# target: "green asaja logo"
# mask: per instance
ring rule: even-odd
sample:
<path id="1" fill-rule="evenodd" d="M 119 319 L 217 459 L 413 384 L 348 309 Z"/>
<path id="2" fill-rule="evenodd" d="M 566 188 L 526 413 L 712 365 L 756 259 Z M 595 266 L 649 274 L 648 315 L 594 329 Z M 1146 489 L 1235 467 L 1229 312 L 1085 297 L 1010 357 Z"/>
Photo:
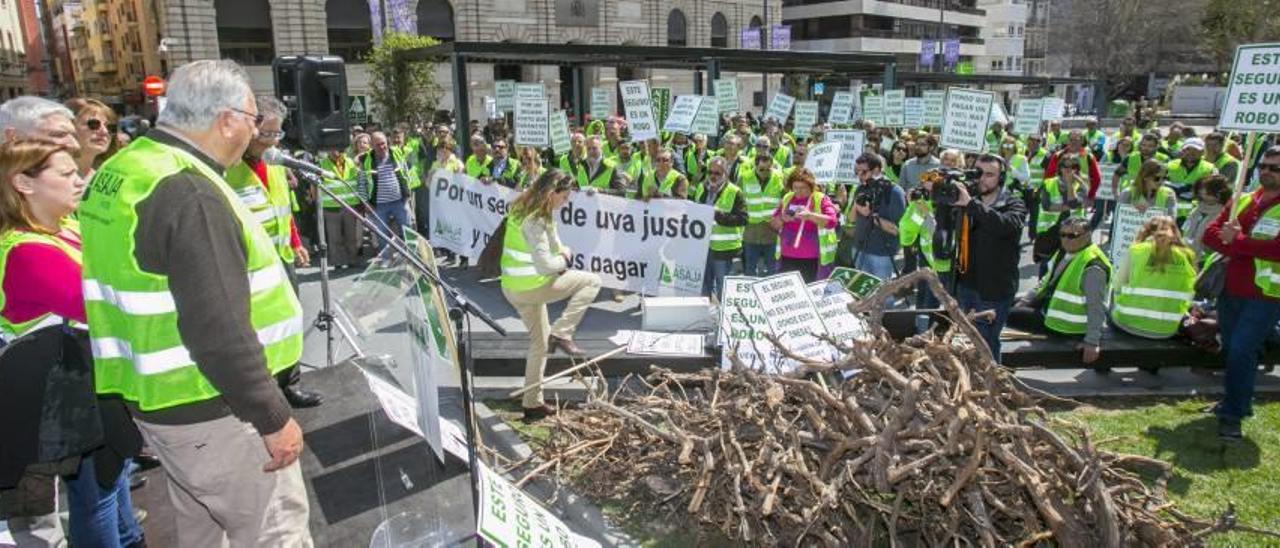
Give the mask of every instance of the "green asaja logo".
<path id="1" fill-rule="evenodd" d="M 685 288 L 694 287 L 701 288 L 704 274 L 680 265 L 669 262 L 663 262 L 661 266 L 659 278 L 660 284 L 664 286 L 672 286 Z"/>
<path id="2" fill-rule="evenodd" d="M 449 241 L 458 242 L 462 241 L 462 227 L 454 226 L 441 220 L 436 221 L 433 232 L 433 237 L 441 238 Z"/>

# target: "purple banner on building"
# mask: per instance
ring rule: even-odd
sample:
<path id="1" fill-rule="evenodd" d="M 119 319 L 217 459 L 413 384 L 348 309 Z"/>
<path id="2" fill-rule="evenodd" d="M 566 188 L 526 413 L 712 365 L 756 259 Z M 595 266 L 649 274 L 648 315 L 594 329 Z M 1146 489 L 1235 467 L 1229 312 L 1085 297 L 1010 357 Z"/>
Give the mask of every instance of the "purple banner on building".
<path id="1" fill-rule="evenodd" d="M 771 28 L 770 47 L 774 50 L 789 50 L 791 45 L 791 25 L 773 25 Z"/>
<path id="2" fill-rule="evenodd" d="M 944 40 L 944 61 L 947 66 L 954 66 L 958 63 L 960 56 L 960 42 L 958 38 Z"/>
<path id="3" fill-rule="evenodd" d="M 742 29 L 740 35 L 740 44 L 741 49 L 761 49 L 761 28 L 757 27 L 748 27 Z"/>
<path id="4" fill-rule="evenodd" d="M 387 4 L 389 23 L 390 28 L 394 32 L 404 33 L 417 36 L 417 17 L 413 11 L 410 0 L 387 0 Z"/>
<path id="5" fill-rule="evenodd" d="M 374 44 L 379 44 L 381 41 L 383 25 L 383 18 L 381 10 L 381 0 L 368 0 L 370 14 L 372 35 Z"/>
<path id="6" fill-rule="evenodd" d="M 935 61 L 937 41 L 930 39 L 922 39 L 918 62 L 921 67 L 925 68 L 932 67 Z"/>

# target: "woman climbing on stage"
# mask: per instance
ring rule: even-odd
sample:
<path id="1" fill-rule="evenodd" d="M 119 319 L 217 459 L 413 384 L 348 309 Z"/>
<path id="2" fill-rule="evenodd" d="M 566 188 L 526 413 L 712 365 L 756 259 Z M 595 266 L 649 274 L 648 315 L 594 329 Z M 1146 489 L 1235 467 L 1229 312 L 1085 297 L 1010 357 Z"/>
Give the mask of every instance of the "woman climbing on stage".
<path id="1" fill-rule="evenodd" d="M 601 284 L 599 276 L 593 273 L 570 269 L 572 253 L 559 241 L 554 215 L 569 198 L 574 185 L 574 177 L 558 169 L 545 172 L 511 203 L 506 220 L 501 266 L 501 284 L 504 295 L 516 310 L 529 332 L 530 348 L 526 363 L 525 387 L 540 384 L 543 378 L 547 352 L 559 348 L 577 358 L 584 354 L 572 340 L 572 335 L 590 304 L 595 300 Z M 537 420 L 556 412 L 555 408 L 544 403 L 542 388 L 525 391 L 522 402 L 525 420 Z M 570 299 L 560 318 L 550 326 L 546 304 L 566 298 Z"/>

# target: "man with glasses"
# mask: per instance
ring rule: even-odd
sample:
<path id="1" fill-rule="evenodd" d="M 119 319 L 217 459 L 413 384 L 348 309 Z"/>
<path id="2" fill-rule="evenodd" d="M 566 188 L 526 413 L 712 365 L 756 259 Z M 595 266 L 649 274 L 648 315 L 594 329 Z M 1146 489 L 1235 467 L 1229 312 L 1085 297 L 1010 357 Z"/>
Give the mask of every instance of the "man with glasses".
<path id="1" fill-rule="evenodd" d="M 743 193 L 748 213 L 748 222 L 743 234 L 744 273 L 747 276 L 768 276 L 776 271 L 776 254 L 777 233 L 769 222 L 783 195 L 783 177 L 780 169 L 776 169 L 774 159 L 769 154 L 762 154 L 755 158 L 754 169 L 739 171 L 739 184 Z M 727 176 L 733 173 L 730 160 L 721 156 L 725 163 Z"/>
<path id="2" fill-rule="evenodd" d="M 846 223 L 851 225 L 852 261 L 854 268 L 873 275 L 885 281 L 894 276 L 895 270 L 893 259 L 900 247 L 898 224 L 906 210 L 906 196 L 902 188 L 885 178 L 882 173 L 884 165 L 882 157 L 875 153 L 865 152 L 856 159 L 855 170 L 860 183 L 845 212 Z"/>
<path id="3" fill-rule="evenodd" d="M 712 206 L 715 210 L 706 269 L 704 274 L 703 295 L 717 299 L 723 288 L 723 280 L 730 272 L 734 258 L 740 255 L 743 245 L 743 232 L 748 223 L 747 205 L 739 186 L 729 181 L 727 163 L 724 158 L 716 157 L 711 159 L 707 169 L 707 179 L 702 196 L 694 201 Z"/>
<path id="4" fill-rule="evenodd" d="M 1272 146 L 1264 151 L 1258 167 L 1259 189 L 1238 197 L 1230 207 L 1226 207 L 1206 229 L 1201 239 L 1204 245 L 1226 257 L 1225 288 L 1217 301 L 1222 344 L 1221 354 L 1226 371 L 1224 378 L 1224 395 L 1214 409 L 1217 416 L 1219 436 L 1230 439 L 1242 439 L 1241 421 L 1252 414 L 1252 400 L 1255 387 L 1259 354 L 1280 317 L 1280 260 L 1280 151 L 1280 146 Z"/>
<path id="5" fill-rule="evenodd" d="M 673 197 L 673 192 L 685 179 L 683 175 L 674 168 L 673 154 L 669 149 L 661 148 L 655 156 L 652 167 L 643 171 L 640 199 L 650 199 L 656 197 Z"/>
<path id="6" fill-rule="evenodd" d="M 1101 352 L 1101 338 L 1107 316 L 1106 299 L 1108 295 L 1112 266 L 1104 251 L 1092 241 L 1092 229 L 1089 222 L 1080 217 L 1071 217 L 1064 221 L 1060 231 L 1061 247 L 1051 260 L 1050 274 L 1041 281 L 1037 288 L 1020 300 L 1010 314 L 1010 323 L 1020 329 L 1034 332 L 1046 331 L 1057 334 L 1081 337 L 1082 363 L 1089 364 L 1096 362 Z"/>
<path id="7" fill-rule="evenodd" d="M 507 141 L 500 139 L 493 143 L 491 147 L 493 159 L 490 166 L 490 171 L 489 175 L 490 179 L 508 187 L 514 188 L 516 184 L 515 179 L 519 163 L 511 158 Z"/>

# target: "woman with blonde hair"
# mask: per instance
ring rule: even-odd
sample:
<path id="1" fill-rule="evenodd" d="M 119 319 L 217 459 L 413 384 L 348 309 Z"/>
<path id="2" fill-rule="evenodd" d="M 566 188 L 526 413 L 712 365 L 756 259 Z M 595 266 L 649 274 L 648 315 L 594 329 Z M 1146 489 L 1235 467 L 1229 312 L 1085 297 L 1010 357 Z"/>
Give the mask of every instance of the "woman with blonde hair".
<path id="1" fill-rule="evenodd" d="M 570 249 L 561 243 L 556 227 L 556 213 L 568 200 L 575 185 L 575 178 L 563 171 L 556 169 L 546 172 L 521 193 L 509 206 L 504 228 L 500 283 L 504 295 L 515 309 L 529 332 L 530 347 L 526 362 L 525 387 L 522 404 L 525 420 L 533 421 L 555 413 L 556 409 L 544 403 L 541 386 L 548 352 L 560 348 L 570 355 L 580 357 L 584 355 L 571 338 L 573 333 L 599 292 L 601 281 L 597 274 L 571 269 L 575 262 Z M 547 303 L 570 299 L 559 319 L 549 326 Z"/>
<path id="2" fill-rule="evenodd" d="M 1140 337 L 1156 339 L 1169 338 L 1176 333 L 1193 300 L 1196 274 L 1193 250 L 1186 245 L 1172 216 L 1161 215 L 1148 221 L 1139 232 L 1126 257 L 1122 258 L 1114 280 L 1111 318 L 1114 325 L 1126 332 Z"/>
<path id="3" fill-rule="evenodd" d="M 143 533 L 135 519 L 129 491 L 129 460 L 141 450 L 141 438 L 120 398 L 96 398 L 81 276 L 81 240 L 77 223 L 71 218 L 87 188 L 80 174 L 75 150 L 48 141 L 17 139 L 0 146 L 0 336 L 13 344 L 0 371 L 0 436 L 6 447 L 0 458 L 0 489 L 18 489 L 4 492 L 7 508 L 22 508 L 35 515 L 54 513 L 54 477 L 61 477 L 68 489 L 70 542 L 77 546 L 114 547 L 144 545 Z M 55 343 L 41 343 L 53 336 Z"/>
<path id="4" fill-rule="evenodd" d="M 90 178 L 95 168 L 112 155 L 117 148 L 117 140 L 113 138 L 116 130 L 116 115 L 112 109 L 100 101 L 90 98 L 78 97 L 67 101 L 63 104 L 73 112 L 76 138 L 80 148 L 75 156 L 80 175 L 86 179 Z"/>
<path id="5" fill-rule="evenodd" d="M 775 254 L 779 272 L 795 271 L 800 272 L 806 283 L 825 278 L 836 254 L 837 238 L 835 231 L 838 221 L 838 211 L 831 199 L 818 190 L 814 175 L 807 169 L 801 167 L 793 171 L 785 183 L 786 193 L 773 213 L 770 224 L 778 233 Z"/>
<path id="6" fill-rule="evenodd" d="M 1167 175 L 1167 165 L 1155 159 L 1147 159 L 1141 166 L 1131 186 L 1120 193 L 1120 199 L 1119 203 L 1132 205 L 1141 213 L 1145 213 L 1148 209 L 1153 207 L 1172 217 L 1176 216 L 1177 200 L 1176 195 L 1171 188 L 1163 185 Z"/>

